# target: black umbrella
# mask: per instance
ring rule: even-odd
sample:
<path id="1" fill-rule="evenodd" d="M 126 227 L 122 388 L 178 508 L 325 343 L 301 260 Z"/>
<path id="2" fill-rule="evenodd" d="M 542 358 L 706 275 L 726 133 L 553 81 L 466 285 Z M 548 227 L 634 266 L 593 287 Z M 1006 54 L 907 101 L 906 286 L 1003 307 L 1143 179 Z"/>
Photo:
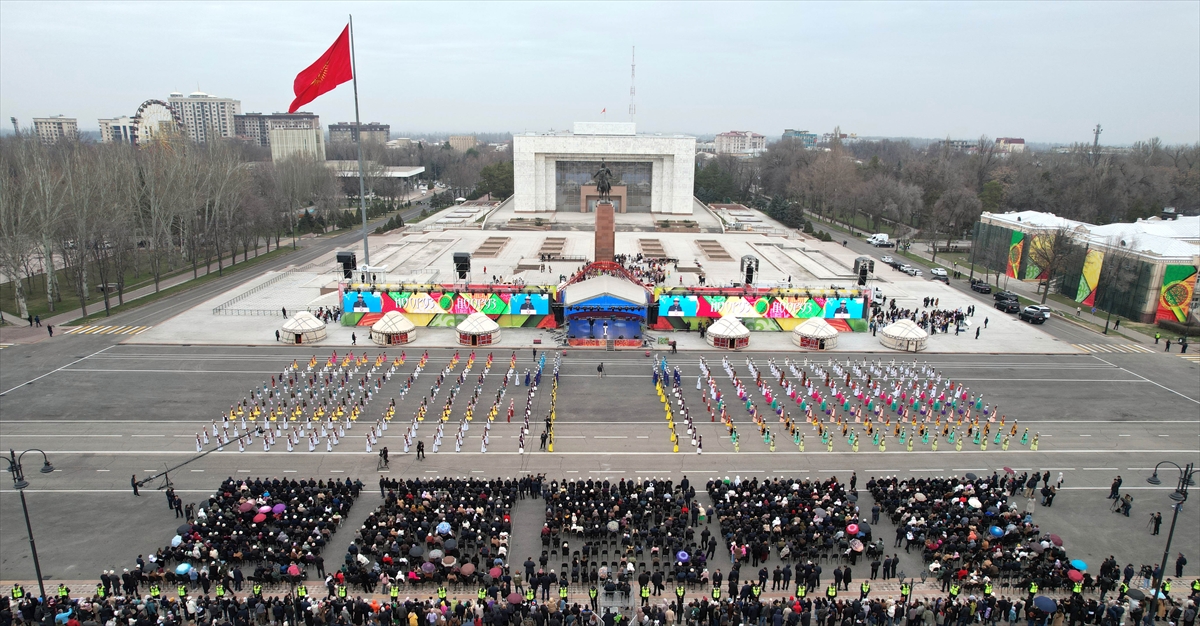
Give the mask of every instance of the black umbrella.
<path id="1" fill-rule="evenodd" d="M 858 498 L 857 494 L 849 494 L 847 498 L 849 502 L 854 503 L 858 502 Z"/>
<path id="2" fill-rule="evenodd" d="M 1145 594 L 1139 589 L 1131 589 L 1126 592 L 1126 596 L 1135 600 L 1141 601 L 1145 599 Z"/>
<path id="3" fill-rule="evenodd" d="M 416 557 L 420 557 L 423 553 L 423 549 L 418 545 L 414 545 L 409 551 L 409 556 Z"/>
<path id="4" fill-rule="evenodd" d="M 969 472 L 964 475 L 967 479 L 972 481 L 977 480 L 978 476 L 973 473 Z"/>
<path id="5" fill-rule="evenodd" d="M 454 550 L 457 546 L 457 542 L 455 539 L 451 538 L 444 541 L 444 547 L 448 550 Z"/>
<path id="6" fill-rule="evenodd" d="M 858 524 L 860 533 L 868 534 L 872 531 L 870 525 L 866 522 L 859 522 Z"/>
<path id="7" fill-rule="evenodd" d="M 182 535 L 187 534 L 191 532 L 192 528 L 191 524 L 184 524 L 177 528 L 177 534 Z"/>

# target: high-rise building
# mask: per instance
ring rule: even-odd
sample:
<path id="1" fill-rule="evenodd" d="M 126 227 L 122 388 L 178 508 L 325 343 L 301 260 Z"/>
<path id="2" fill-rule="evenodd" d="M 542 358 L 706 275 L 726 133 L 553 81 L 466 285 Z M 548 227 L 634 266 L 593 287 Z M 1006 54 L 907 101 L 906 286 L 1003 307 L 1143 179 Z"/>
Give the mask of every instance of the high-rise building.
<path id="1" fill-rule="evenodd" d="M 715 142 L 716 154 L 747 155 L 757 155 L 766 150 L 766 139 L 764 135 L 748 131 L 730 131 L 716 135 Z"/>
<path id="2" fill-rule="evenodd" d="M 61 115 L 33 119 L 35 133 L 42 143 L 50 144 L 65 140 L 78 140 L 78 127 L 76 118 L 67 118 Z"/>
<path id="3" fill-rule="evenodd" d="M 306 130 L 320 127 L 318 115 L 302 112 L 292 114 L 280 113 L 269 114 L 255 113 L 238 114 L 234 116 L 235 136 L 241 139 L 249 141 L 261 147 L 270 147 L 270 131 L 274 129 L 301 129 Z"/>
<path id="4" fill-rule="evenodd" d="M 329 126 L 329 143 L 354 143 L 357 138 L 358 126 L 354 123 L 341 122 Z M 386 144 L 389 139 L 390 131 L 390 125 L 373 122 L 361 125 L 363 143 L 376 143 L 382 145 Z"/>
<path id="5" fill-rule="evenodd" d="M 452 149 L 459 152 L 465 152 L 476 147 L 477 143 L 475 135 L 451 135 L 448 140 L 449 143 Z"/>
<path id="6" fill-rule="evenodd" d="M 136 135 L 135 126 L 134 122 L 127 116 L 123 116 L 115 118 L 98 120 L 100 130 L 101 142 L 106 143 L 134 143 Z"/>
<path id="7" fill-rule="evenodd" d="M 269 132 L 272 161 L 278 161 L 298 155 L 304 156 L 323 163 L 326 159 L 323 131 L 318 126 L 311 128 L 271 128 Z"/>
<path id="8" fill-rule="evenodd" d="M 197 91 L 185 96 L 179 92 L 171 93 L 168 102 L 171 109 L 182 122 L 188 137 L 198 143 L 204 143 L 210 139 L 234 137 L 236 132 L 234 116 L 241 114 L 241 104 L 239 100 L 218 97 Z"/>
<path id="9" fill-rule="evenodd" d="M 785 129 L 782 138 L 800 141 L 806 149 L 812 149 L 816 146 L 818 135 L 805 130 Z"/>

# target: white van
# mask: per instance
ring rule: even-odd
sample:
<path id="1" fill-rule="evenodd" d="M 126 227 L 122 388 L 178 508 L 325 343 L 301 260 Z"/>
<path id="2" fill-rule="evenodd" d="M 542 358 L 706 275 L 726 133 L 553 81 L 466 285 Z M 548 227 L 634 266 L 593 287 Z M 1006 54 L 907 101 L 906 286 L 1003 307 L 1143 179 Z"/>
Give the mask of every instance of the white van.
<path id="1" fill-rule="evenodd" d="M 867 242 L 873 246 L 878 247 L 890 247 L 889 236 L 885 233 L 876 233 L 867 239 Z"/>

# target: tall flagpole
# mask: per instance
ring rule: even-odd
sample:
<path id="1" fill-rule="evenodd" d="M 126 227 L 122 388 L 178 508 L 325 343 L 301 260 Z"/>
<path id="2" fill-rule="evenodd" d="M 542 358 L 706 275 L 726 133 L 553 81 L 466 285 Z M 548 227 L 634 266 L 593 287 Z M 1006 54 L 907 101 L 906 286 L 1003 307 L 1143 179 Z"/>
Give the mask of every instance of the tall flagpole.
<path id="1" fill-rule="evenodd" d="M 355 59 L 355 55 L 352 14 L 350 15 L 349 22 L 352 64 L 352 74 L 355 108 L 356 131 L 355 133 L 357 150 L 360 196 L 360 208 L 362 216 L 362 238 L 364 253 L 363 265 L 370 265 L 367 224 L 367 212 L 365 202 L 365 190 L 361 127 L 357 87 L 357 65 Z"/>

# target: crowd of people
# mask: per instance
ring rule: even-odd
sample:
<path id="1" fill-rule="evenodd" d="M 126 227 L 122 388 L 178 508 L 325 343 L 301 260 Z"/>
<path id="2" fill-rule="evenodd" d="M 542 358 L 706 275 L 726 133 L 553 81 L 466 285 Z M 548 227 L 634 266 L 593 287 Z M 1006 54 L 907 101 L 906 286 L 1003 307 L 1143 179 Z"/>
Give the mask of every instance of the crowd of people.
<path id="1" fill-rule="evenodd" d="M 542 547 L 562 556 L 565 576 L 568 557 L 572 582 L 602 582 L 611 578 L 627 584 L 636 570 L 635 562 L 642 561 L 655 569 L 666 568 L 671 571 L 672 579 L 696 583 L 707 580 L 706 560 L 713 555 L 708 543 L 712 540 L 707 529 L 698 535 L 693 528 L 707 519 L 707 514 L 695 499 L 695 490 L 686 476 L 678 483 L 668 480 L 621 481 L 615 482 L 593 480 L 550 482 L 543 491 L 547 515 L 542 531 Z"/>
<path id="2" fill-rule="evenodd" d="M 231 582 L 244 576 L 242 568 L 254 568 L 249 580 L 266 582 L 303 580 L 307 567 L 316 565 L 319 554 L 337 529 L 360 491 L 361 483 L 331 480 L 257 479 L 236 480 L 228 477 L 213 496 L 198 505 L 171 543 L 149 557 L 150 564 L 136 569 L 134 591 L 142 584 L 159 585 L 229 578 Z"/>
<path id="3" fill-rule="evenodd" d="M 897 477 L 873 478 L 866 484 L 876 501 L 897 528 L 894 547 L 920 551 L 930 574 L 940 579 L 944 591 L 956 586 L 966 592 L 975 592 L 1005 583 L 1027 587 L 1032 583 L 1043 589 L 1059 589 L 1073 586 L 1068 577 L 1073 569 L 1058 535 L 1044 534 L 1030 514 L 1008 499 L 1018 490 L 1033 490 L 1034 480 L 1006 473 L 980 477 L 971 474 L 961 477 L 902 479 Z M 1093 583 L 1091 574 L 1077 571 L 1081 584 L 1090 588 Z"/>
<path id="4" fill-rule="evenodd" d="M 537 495 L 540 489 L 538 477 L 526 476 L 520 479 L 494 480 L 438 478 L 434 479 L 391 480 L 381 477 L 379 485 L 385 502 L 368 517 L 346 555 L 344 567 L 327 581 L 332 591 L 340 584 L 358 584 L 371 593 L 376 586 L 471 584 L 486 577 L 493 578 L 494 568 L 506 569 L 512 507 L 519 498 Z"/>

